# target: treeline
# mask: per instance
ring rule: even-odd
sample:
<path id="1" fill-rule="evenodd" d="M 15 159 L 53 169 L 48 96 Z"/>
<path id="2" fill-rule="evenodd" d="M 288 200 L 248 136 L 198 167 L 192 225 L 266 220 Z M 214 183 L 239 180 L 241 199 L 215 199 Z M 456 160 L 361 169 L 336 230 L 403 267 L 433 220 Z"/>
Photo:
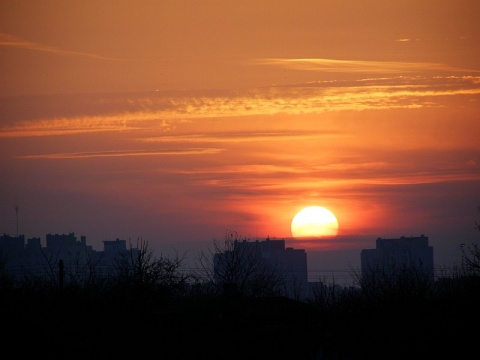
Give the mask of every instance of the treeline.
<path id="1" fill-rule="evenodd" d="M 93 268 L 79 275 L 63 273 L 60 267 L 56 277 L 47 279 L 28 275 L 19 281 L 12 278 L 4 271 L 0 271 L 0 303 L 5 353 L 12 351 L 20 358 L 34 356 L 51 359 L 113 359 L 118 357 L 176 359 L 409 359 L 453 356 L 459 359 L 477 351 L 480 293 L 480 249 L 476 246 L 464 248 L 462 266 L 449 272 L 448 276 L 428 282 L 417 268 L 400 268 L 394 273 L 389 269 L 379 269 L 368 276 L 353 274 L 357 281 L 357 287 L 341 287 L 333 283 L 321 282 L 312 284 L 311 295 L 305 299 L 285 295 L 281 276 L 257 261 L 248 261 L 248 254 L 229 258 L 227 263 L 215 270 L 211 266 L 214 254 L 226 249 L 215 248 L 212 253 L 201 255 L 197 272 L 187 273 L 182 270 L 182 257 L 155 257 L 146 242 L 142 242 L 134 257 L 124 257 L 109 277 L 97 276 Z"/>

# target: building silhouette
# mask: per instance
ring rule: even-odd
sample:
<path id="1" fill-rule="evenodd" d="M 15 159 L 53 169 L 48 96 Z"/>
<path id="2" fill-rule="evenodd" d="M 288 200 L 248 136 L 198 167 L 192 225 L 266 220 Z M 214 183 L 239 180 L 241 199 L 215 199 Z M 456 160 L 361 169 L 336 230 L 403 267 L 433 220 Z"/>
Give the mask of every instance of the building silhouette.
<path id="1" fill-rule="evenodd" d="M 64 282 L 81 282 L 92 276 L 99 276 L 104 277 L 115 276 L 120 267 L 131 266 L 136 261 L 139 250 L 131 247 L 127 248 L 127 240 L 103 240 L 103 251 L 97 251 L 87 244 L 86 236 L 77 237 L 74 232 L 66 234 L 46 234 L 44 247 L 39 237 L 33 237 L 26 240 L 24 235 L 12 236 L 5 234 L 0 237 L 0 270 L 11 276 L 16 281 L 39 278 L 58 283 L 60 276 Z M 214 280 L 217 284 L 249 283 L 256 282 L 256 287 L 262 282 L 275 282 L 278 291 L 281 286 L 282 293 L 291 296 L 299 297 L 308 293 L 307 258 L 305 250 L 285 247 L 285 240 L 272 240 L 268 238 L 264 241 L 241 241 L 235 240 L 230 248 L 221 253 L 215 254 L 213 258 Z M 236 264 L 232 268 L 231 260 Z"/>
<path id="2" fill-rule="evenodd" d="M 93 275 L 106 277 L 112 275 L 116 267 L 125 264 L 124 259 L 136 259 L 137 248 L 127 248 L 127 241 L 118 239 L 111 241 L 107 240 L 103 241 L 104 251 L 97 251 L 87 244 L 86 237 L 81 236 L 79 241 L 73 232 L 68 234 L 46 234 L 46 246 L 42 247 L 40 237 L 27 238 L 26 244 L 24 235 L 12 236 L 5 234 L 0 237 L 0 270 L 4 271 L 18 281 L 38 277 L 55 281 L 59 278 L 60 262 L 66 281 L 81 281 Z"/>
<path id="3" fill-rule="evenodd" d="M 290 297 L 303 297 L 309 292 L 307 266 L 307 255 L 305 249 L 296 249 L 285 246 L 285 240 L 272 240 L 268 238 L 263 241 L 234 240 L 225 251 L 214 254 L 214 280 L 217 284 L 221 284 L 238 288 L 246 285 L 258 291 L 269 287 L 273 288 Z M 247 290 L 243 287 L 242 291 Z"/>
<path id="4" fill-rule="evenodd" d="M 377 238 L 375 249 L 363 249 L 361 252 L 361 272 L 363 280 L 384 278 L 389 280 L 393 280 L 403 275 L 421 275 L 424 279 L 434 282 L 434 272 L 433 247 L 428 244 L 428 237 L 423 235 L 416 237 L 404 237 L 387 239 Z"/>

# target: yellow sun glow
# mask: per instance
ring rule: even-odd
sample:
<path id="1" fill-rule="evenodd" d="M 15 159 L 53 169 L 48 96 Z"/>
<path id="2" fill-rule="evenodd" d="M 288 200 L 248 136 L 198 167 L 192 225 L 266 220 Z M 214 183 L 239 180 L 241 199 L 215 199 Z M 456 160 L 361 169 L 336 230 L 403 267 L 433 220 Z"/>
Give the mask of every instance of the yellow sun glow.
<path id="1" fill-rule="evenodd" d="M 311 206 L 303 209 L 295 215 L 291 223 L 291 233 L 294 238 L 298 238 L 315 237 L 313 238 L 336 236 L 338 232 L 338 222 L 334 214 L 329 210 L 323 207 L 317 206 Z"/>

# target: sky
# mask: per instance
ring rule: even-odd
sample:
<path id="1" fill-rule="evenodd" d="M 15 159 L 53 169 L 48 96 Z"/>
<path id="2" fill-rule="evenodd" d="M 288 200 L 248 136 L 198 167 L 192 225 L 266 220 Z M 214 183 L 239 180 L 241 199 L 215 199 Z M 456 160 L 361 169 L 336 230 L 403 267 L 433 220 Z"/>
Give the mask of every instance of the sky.
<path id="1" fill-rule="evenodd" d="M 343 276 L 360 266 L 360 250 L 375 247 L 375 239 L 428 235 L 436 268 L 457 266 L 461 259 L 461 245 L 480 241 L 475 224 L 480 218 L 480 2 L 475 0 L 406 0 L 188 1 L 106 0 L 94 1 L 0 1 L 0 233 L 43 238 L 49 233 L 84 235 L 95 249 L 103 250 L 103 240 L 145 240 L 158 254 L 187 253 L 190 260 L 233 233 L 246 240 L 284 239 L 289 247 L 306 249 L 310 277 Z M 324 206 L 335 214 L 339 223 L 337 237 L 303 242 L 292 237 L 290 226 L 295 213 L 308 206 Z"/>

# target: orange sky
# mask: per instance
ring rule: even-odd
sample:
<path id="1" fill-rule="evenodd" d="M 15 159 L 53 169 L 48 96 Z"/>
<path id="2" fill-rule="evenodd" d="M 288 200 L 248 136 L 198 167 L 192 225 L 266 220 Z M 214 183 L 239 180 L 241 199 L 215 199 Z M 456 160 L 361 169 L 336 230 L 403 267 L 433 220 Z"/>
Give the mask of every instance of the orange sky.
<path id="1" fill-rule="evenodd" d="M 16 234 L 15 203 L 19 206 L 19 231 L 29 237 L 74 232 L 101 250 L 103 240 L 144 238 L 161 251 L 198 247 L 223 238 L 227 228 L 249 239 L 286 238 L 289 245 L 322 251 L 313 267 L 345 268 L 347 263 L 358 264 L 361 248 L 374 248 L 376 237 L 429 236 L 437 266 L 459 261 L 460 244 L 480 239 L 473 222 L 479 218 L 480 194 L 480 2 L 473 0 L 371 1 L 144 1 L 120 0 L 89 3 L 82 1 L 0 1 L 0 156 L 1 232 Z M 330 241 L 301 244 L 290 239 L 290 223 L 296 212 L 308 205 L 325 206 L 335 213 L 339 222 L 339 238 Z"/>

